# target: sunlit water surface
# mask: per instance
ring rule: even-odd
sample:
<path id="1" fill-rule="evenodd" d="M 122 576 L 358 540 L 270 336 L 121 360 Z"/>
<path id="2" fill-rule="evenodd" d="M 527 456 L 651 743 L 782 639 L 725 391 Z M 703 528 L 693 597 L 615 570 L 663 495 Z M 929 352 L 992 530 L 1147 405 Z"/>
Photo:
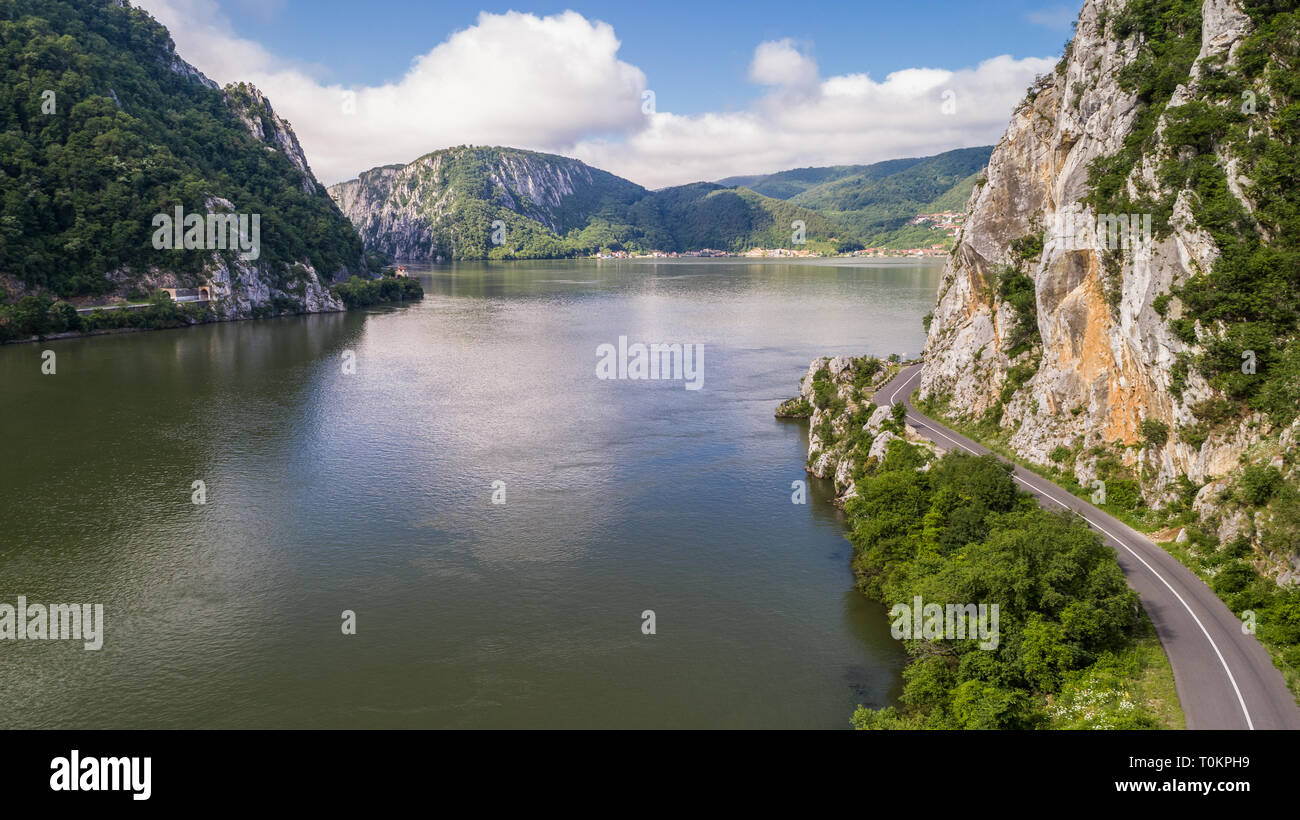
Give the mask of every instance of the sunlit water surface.
<path id="1" fill-rule="evenodd" d="M 854 591 L 842 519 L 817 481 L 806 506 L 791 504 L 792 482 L 804 479 L 807 425 L 772 417 L 816 355 L 919 352 L 941 269 L 934 265 L 708 261 L 670 263 L 586 261 L 415 268 L 428 294 L 420 304 L 347 313 L 0 347 L 0 602 L 103 603 L 107 618 L 103 650 L 92 652 L 71 641 L 0 641 L 0 727 L 846 727 L 854 706 L 892 703 L 904 658 L 881 608 Z M 596 348 L 621 336 L 637 341 L 704 344 L 704 389 L 690 392 L 679 382 L 597 380 Z M 56 352 L 57 374 L 41 375 L 41 351 Z M 357 635 L 341 634 L 342 611 L 357 613 Z M 645 610 L 654 610 L 657 635 L 641 632 Z M 192 504 L 193 483 L 202 480 L 207 504 Z M 505 505 L 491 503 L 496 481 L 505 482 Z M 355 374 L 343 372 L 348 351 L 355 353 Z"/>

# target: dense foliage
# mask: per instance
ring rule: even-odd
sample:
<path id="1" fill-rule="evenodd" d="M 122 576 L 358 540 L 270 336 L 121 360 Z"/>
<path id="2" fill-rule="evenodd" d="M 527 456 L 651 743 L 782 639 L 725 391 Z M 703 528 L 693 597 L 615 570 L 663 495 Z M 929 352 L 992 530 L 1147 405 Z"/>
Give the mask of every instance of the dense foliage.
<path id="1" fill-rule="evenodd" d="M 332 290 L 349 309 L 370 306 L 378 304 L 420 299 L 424 294 L 423 289 L 415 279 L 402 277 L 386 277 L 379 279 L 364 279 L 353 275 L 348 281 L 333 286 Z"/>
<path id="2" fill-rule="evenodd" d="M 292 277 L 295 262 L 308 261 L 324 276 L 356 263 L 363 255 L 359 238 L 323 190 L 306 193 L 303 174 L 280 151 L 269 151 L 249 133 L 238 117 L 239 88 L 226 95 L 171 67 L 177 61 L 167 31 L 141 10 L 99 0 L 0 0 L 0 273 L 62 296 L 108 293 L 121 285 L 105 276 L 113 271 L 128 282 L 151 266 L 174 271 L 194 281 L 211 254 L 207 251 L 158 251 L 152 247 L 152 217 L 181 206 L 189 213 L 206 213 L 209 197 L 228 199 L 240 213 L 262 215 L 260 270 Z"/>
<path id="3" fill-rule="evenodd" d="M 82 315 L 69 303 L 55 300 L 47 294 L 27 295 L 12 303 L 7 302 L 0 292 L 0 342 L 64 333 L 85 333 L 104 330 L 176 328 L 213 320 L 212 311 L 207 303 L 175 303 L 164 293 L 155 294 L 146 305 L 139 308 L 98 309 Z"/>
<path id="4" fill-rule="evenodd" d="M 992 152 L 992 147 L 978 147 L 951 151 L 915 162 L 907 167 L 892 173 L 882 173 L 873 165 L 865 172 L 829 181 L 796 195 L 792 201 L 804 206 L 830 212 L 867 212 L 884 217 L 892 213 L 897 216 L 913 216 L 934 201 L 949 194 L 954 187 L 970 179 L 986 167 Z"/>
<path id="5" fill-rule="evenodd" d="M 836 239 L 840 229 L 823 215 L 788 202 L 764 197 L 745 188 L 726 188 L 706 182 L 654 192 L 644 205 L 657 213 L 657 221 L 672 239 L 675 251 L 705 248 L 740 251 L 755 247 L 772 248 L 791 248 L 792 224 L 796 219 L 804 222 L 807 242 L 812 245 Z"/>
<path id="6" fill-rule="evenodd" d="M 892 160 L 871 165 L 798 169 L 760 177 L 737 177 L 722 181 L 726 184 L 743 185 L 763 195 L 786 200 L 818 212 L 842 226 L 842 234 L 858 246 L 912 248 L 951 243 L 944 233 L 929 225 L 906 224 L 919 213 L 961 212 L 966 206 L 979 175 L 988 163 L 992 146 L 951 151 L 933 157 Z"/>
<path id="7" fill-rule="evenodd" d="M 1192 551 L 1179 556 L 1205 578 L 1217 595 L 1237 614 L 1252 613 L 1250 621 L 1257 629 L 1257 636 L 1270 650 L 1294 692 L 1300 686 L 1300 587 L 1282 587 L 1258 571 L 1255 549 L 1247 538 L 1242 537 L 1224 544 L 1195 526 L 1188 529 Z M 1262 547 L 1271 554 L 1285 556 L 1300 554 L 1300 491 L 1288 484 L 1274 483 L 1268 476 L 1253 476 L 1249 482 L 1264 480 L 1266 485 L 1243 482 L 1237 489 L 1238 493 L 1266 492 L 1274 494 L 1274 501 L 1269 509 L 1270 521 L 1261 534 Z"/>
<path id="8" fill-rule="evenodd" d="M 915 599 L 941 604 L 998 604 L 1000 611 L 998 648 L 981 650 L 976 639 L 905 641 L 912 659 L 905 671 L 901 708 L 859 709 L 852 720 L 858 728 L 993 729 L 1002 728 L 1149 728 L 1156 723 L 1141 694 L 1142 661 L 1133 640 L 1145 628 L 1134 591 L 1129 589 L 1112 552 L 1082 521 L 1042 511 L 1033 498 L 1016 490 L 1009 467 L 992 458 L 950 454 L 932 463 L 928 471 L 916 470 L 923 458 L 914 446 L 895 440 L 883 464 L 857 482 L 858 497 L 849 502 L 855 570 L 865 593 L 890 605 Z"/>
<path id="9" fill-rule="evenodd" d="M 877 180 L 905 172 L 926 161 L 926 158 L 903 158 L 866 165 L 858 165 L 800 168 L 764 175 L 730 177 L 719 181 L 719 184 L 729 187 L 745 187 L 762 195 L 778 199 L 789 199 L 825 184 L 852 177 L 857 177 L 867 180 Z"/>

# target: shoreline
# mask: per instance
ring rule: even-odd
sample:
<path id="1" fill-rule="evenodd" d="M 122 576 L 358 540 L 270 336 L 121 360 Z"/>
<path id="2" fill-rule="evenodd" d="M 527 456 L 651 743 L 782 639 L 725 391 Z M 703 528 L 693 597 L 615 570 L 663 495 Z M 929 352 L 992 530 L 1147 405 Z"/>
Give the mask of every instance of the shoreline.
<path id="1" fill-rule="evenodd" d="M 800 394 L 779 406 L 777 418 L 809 418 L 807 474 L 833 481 L 833 504 L 844 511 L 856 592 L 886 606 L 924 594 L 961 607 L 970 589 L 981 588 L 980 602 L 991 600 L 1004 608 L 1003 629 L 1009 639 L 1003 654 L 975 655 L 981 665 L 1002 669 L 1010 678 L 992 689 L 1006 708 L 990 713 L 964 713 L 959 707 L 971 686 L 989 688 L 988 680 L 956 661 L 974 650 L 964 635 L 893 634 L 908 647 L 907 669 L 931 682 L 908 691 L 900 701 L 876 710 L 859 706 L 852 723 L 859 729 L 942 729 L 1185 728 L 1168 658 L 1148 618 L 1138 616 L 1125 623 L 1123 605 L 1109 614 L 1114 625 L 1106 636 L 1079 636 L 1048 626 L 1052 643 L 1076 652 L 1043 674 L 1019 675 L 1026 635 L 1065 616 L 1049 607 L 1023 605 L 985 567 L 1004 565 L 1020 538 L 1050 536 L 1037 550 L 1044 561 L 1068 557 L 1106 575 L 1105 595 L 1078 589 L 1031 571 L 1022 581 L 1048 585 L 1074 605 L 1106 608 L 1122 588 L 1135 600 L 1112 550 L 1079 524 L 1058 519 L 1020 489 L 995 464 L 938 446 L 915 430 L 896 394 L 886 392 L 904 368 L 918 362 L 886 362 L 874 357 L 815 358 L 800 383 Z M 1095 539 L 1095 547 L 1080 552 L 1075 544 Z M 918 529 L 912 519 L 923 513 L 926 526 Z"/>
<path id="2" fill-rule="evenodd" d="M 114 335 L 156 332 L 174 330 L 185 330 L 208 325 L 262 320 L 337 314 L 351 312 L 346 308 L 339 310 L 332 310 L 277 314 L 272 316 L 249 316 L 229 318 L 218 318 L 170 327 L 147 328 L 139 327 L 113 328 L 102 328 L 84 331 L 70 331 L 34 336 L 23 339 L 12 339 L 0 341 L 0 345 L 17 345 Z"/>
<path id="3" fill-rule="evenodd" d="M 413 279 L 405 277 L 386 277 L 362 280 L 358 277 L 332 286 L 329 291 L 343 307 L 335 309 L 284 311 L 258 315 L 258 308 L 275 305 L 272 301 L 257 305 L 249 315 L 221 316 L 206 308 L 199 317 L 185 308 L 194 303 L 161 302 L 176 311 L 164 324 L 154 327 L 147 326 L 105 327 L 61 331 L 18 338 L 0 340 L 0 346 L 38 343 L 118 334 L 190 329 L 198 326 L 263 319 L 271 319 L 343 313 L 383 305 L 399 305 L 424 299 L 424 289 Z M 130 315 L 136 311 L 114 310 L 112 314 Z M 77 312 L 78 322 L 85 315 Z M 393 282 L 397 284 L 396 293 L 392 289 Z M 69 303 L 52 302 L 53 305 Z M 147 305 L 146 310 L 155 305 Z"/>

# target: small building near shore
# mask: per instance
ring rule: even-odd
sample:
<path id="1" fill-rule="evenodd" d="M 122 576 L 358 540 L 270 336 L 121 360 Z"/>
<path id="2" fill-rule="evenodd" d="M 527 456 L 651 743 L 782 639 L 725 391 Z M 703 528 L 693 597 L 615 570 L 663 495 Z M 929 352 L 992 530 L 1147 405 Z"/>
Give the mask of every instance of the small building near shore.
<path id="1" fill-rule="evenodd" d="M 206 284 L 197 288 L 161 288 L 160 290 L 168 295 L 174 302 L 203 302 L 211 300 L 211 286 Z"/>

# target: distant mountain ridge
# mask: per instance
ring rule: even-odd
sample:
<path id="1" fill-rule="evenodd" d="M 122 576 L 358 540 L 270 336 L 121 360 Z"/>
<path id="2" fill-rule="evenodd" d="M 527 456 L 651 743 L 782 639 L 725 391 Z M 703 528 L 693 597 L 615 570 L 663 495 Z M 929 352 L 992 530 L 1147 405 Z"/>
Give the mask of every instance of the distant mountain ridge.
<path id="1" fill-rule="evenodd" d="M 926 247 L 948 237 L 934 228 L 905 224 L 919 213 L 962 208 L 992 148 L 963 149 L 934 157 L 893 160 L 872 165 L 798 169 L 765 176 L 730 178 L 717 183 L 696 183 L 653 191 L 572 158 L 505 147 L 460 146 L 433 152 L 409 164 L 378 167 L 328 189 L 330 194 L 359 231 L 367 248 L 402 259 L 544 258 L 607 251 L 689 251 L 709 248 L 737 252 L 760 247 L 792 247 L 796 223 L 802 222 L 807 249 L 827 252 L 862 247 L 864 242 Z"/>
<path id="2" fill-rule="evenodd" d="M 798 168 L 764 175 L 738 176 L 729 177 L 718 181 L 721 185 L 746 187 L 773 198 L 788 199 L 820 185 L 853 176 L 862 176 L 881 178 L 905 171 L 923 161 L 927 158 L 903 158 L 866 165 L 851 165 Z"/>
<path id="3" fill-rule="evenodd" d="M 978 177 L 988 163 L 993 145 L 949 151 L 932 157 L 899 159 L 868 165 L 796 169 L 758 177 L 733 177 L 723 180 L 721 184 L 742 184 L 760 193 L 818 211 L 844 228 L 849 235 L 869 245 L 904 246 L 934 238 L 934 231 L 906 225 L 916 214 L 963 210 Z"/>
<path id="4" fill-rule="evenodd" d="M 328 192 L 359 231 L 367 248 L 402 259 L 548 258 L 581 255 L 603 250 L 682 251 L 710 248 L 737 252 L 755 247 L 781 247 L 791 245 L 792 223 L 802 220 L 810 248 L 832 249 L 841 229 L 816 211 L 740 188 L 700 183 L 653 191 L 572 158 L 504 147 L 461 146 L 432 152 L 407 165 L 390 165 L 363 172 L 358 178 L 332 186 Z"/>

